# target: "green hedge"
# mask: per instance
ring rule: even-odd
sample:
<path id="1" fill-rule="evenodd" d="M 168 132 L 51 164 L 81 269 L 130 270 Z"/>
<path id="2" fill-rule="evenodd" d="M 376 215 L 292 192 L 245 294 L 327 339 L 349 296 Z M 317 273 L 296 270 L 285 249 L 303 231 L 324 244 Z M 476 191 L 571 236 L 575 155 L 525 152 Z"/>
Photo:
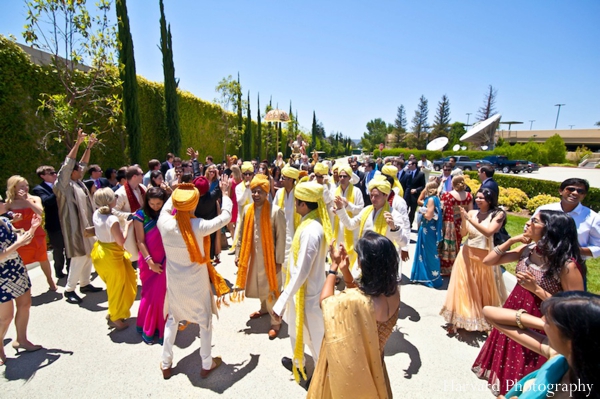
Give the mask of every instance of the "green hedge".
<path id="1" fill-rule="evenodd" d="M 495 174 L 494 178 L 500 187 L 511 188 L 509 187 L 517 188 L 525 192 L 530 199 L 541 194 L 546 194 L 554 196 L 558 196 L 559 189 L 561 183 L 557 182 L 530 178 L 526 178 L 508 174 Z M 584 205 L 589 207 L 596 212 L 600 212 L 600 189 L 591 187 L 583 202 Z M 477 172 L 465 172 L 473 179 L 477 179 Z"/>
<path id="2" fill-rule="evenodd" d="M 40 93 L 61 93 L 61 87 L 52 69 L 48 66 L 41 67 L 31 63 L 28 55 L 10 39 L 0 35 L 0 130 L 3 142 L 0 151 L 0 192 L 4 192 L 6 181 L 11 175 L 18 174 L 28 179 L 31 185 L 37 185 L 39 180 L 35 173 L 36 167 L 46 164 L 59 168 L 69 150 L 64 144 L 51 139 L 46 141 L 46 149 L 42 145 L 44 136 L 52 130 L 52 120 L 48 111 L 39 111 Z M 179 112 L 182 141 L 182 154 L 175 154 L 185 158 L 185 149 L 191 146 L 198 150 L 202 160 L 207 155 L 213 155 L 215 161 L 221 160 L 223 153 L 224 126 L 220 106 L 200 99 L 187 92 L 179 91 Z M 164 115 L 164 90 L 162 84 L 149 81 L 138 75 L 140 116 L 142 124 L 141 155 L 144 162 L 153 158 L 164 160 L 167 150 Z M 92 151 L 91 162 L 99 164 L 105 169 L 111 167 L 118 168 L 129 163 L 125 128 L 120 122 L 121 129 L 100 135 L 102 145 Z M 230 140 L 226 149 L 227 154 L 238 154 L 238 141 Z M 228 114 L 230 127 L 237 123 L 236 115 Z M 254 120 L 252 126 L 253 134 L 258 128 Z M 263 123 L 263 137 L 267 129 Z M 88 110 L 92 119 L 94 110 Z M 100 125 L 104 122 L 100 120 L 96 123 Z M 122 95 L 120 91 L 114 95 Z M 81 79 L 87 78 L 82 74 Z"/>

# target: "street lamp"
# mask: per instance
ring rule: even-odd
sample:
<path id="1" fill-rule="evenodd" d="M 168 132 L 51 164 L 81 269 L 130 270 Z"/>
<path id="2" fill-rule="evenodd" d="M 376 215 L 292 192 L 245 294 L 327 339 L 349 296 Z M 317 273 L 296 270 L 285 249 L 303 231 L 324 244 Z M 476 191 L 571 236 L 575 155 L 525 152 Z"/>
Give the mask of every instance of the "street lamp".
<path id="1" fill-rule="evenodd" d="M 470 116 L 472 113 L 466 113 L 466 114 L 468 117 L 466 126 L 469 126 L 469 122 Z"/>
<path id="2" fill-rule="evenodd" d="M 569 125 L 571 130 L 573 127 L 574 126 L 576 125 Z"/>
<path id="3" fill-rule="evenodd" d="M 560 111 L 560 109 L 561 107 L 567 105 L 565 104 L 556 104 L 554 105 L 558 107 L 557 116 L 555 124 L 555 130 L 556 130 L 559 117 Z"/>
<path id="4" fill-rule="evenodd" d="M 534 121 L 535 123 L 535 120 L 529 120 L 530 124 L 530 130 L 532 130 L 532 125 Z"/>

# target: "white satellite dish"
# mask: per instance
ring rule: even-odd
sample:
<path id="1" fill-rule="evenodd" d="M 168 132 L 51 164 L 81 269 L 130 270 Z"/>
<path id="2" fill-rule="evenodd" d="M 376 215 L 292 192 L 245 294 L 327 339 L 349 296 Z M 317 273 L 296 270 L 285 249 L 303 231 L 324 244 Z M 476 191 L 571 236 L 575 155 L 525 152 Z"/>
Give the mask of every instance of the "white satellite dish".
<path id="1" fill-rule="evenodd" d="M 455 144 L 453 147 L 453 151 L 458 151 L 460 149 L 460 145 L 459 144 Z"/>
<path id="2" fill-rule="evenodd" d="M 489 147 L 487 145 L 483 145 L 482 147 L 481 145 L 481 150 L 486 151 Z"/>
<path id="3" fill-rule="evenodd" d="M 466 146 L 462 146 L 461 149 L 462 151 L 463 149 L 463 151 L 467 149 L 467 147 Z"/>
<path id="4" fill-rule="evenodd" d="M 474 124 L 472 128 L 463 135 L 460 139 L 460 141 L 473 142 L 482 142 L 485 137 L 489 136 L 490 130 L 494 132 L 497 128 L 501 118 L 501 114 L 497 114 L 483 121 Z"/>
<path id="5" fill-rule="evenodd" d="M 427 145 L 426 149 L 430 151 L 434 151 L 441 150 L 448 144 L 448 138 L 446 137 L 440 137 L 433 140 Z"/>

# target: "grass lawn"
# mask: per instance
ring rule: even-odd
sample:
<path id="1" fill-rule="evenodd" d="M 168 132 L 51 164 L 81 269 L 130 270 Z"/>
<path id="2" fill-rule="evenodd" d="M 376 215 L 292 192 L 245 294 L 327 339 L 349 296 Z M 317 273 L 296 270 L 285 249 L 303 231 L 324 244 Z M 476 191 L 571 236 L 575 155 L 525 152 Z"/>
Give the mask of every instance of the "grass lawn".
<path id="1" fill-rule="evenodd" d="M 598 294 L 600 294 L 600 258 L 590 259 L 586 260 L 587 272 L 587 285 L 588 291 Z M 520 234 L 523 232 L 523 228 L 528 218 L 509 214 L 507 220 L 506 229 L 511 236 L 515 236 Z M 516 262 L 504 265 L 506 270 L 513 274 L 515 273 Z M 513 247 L 520 245 L 516 243 Z"/>

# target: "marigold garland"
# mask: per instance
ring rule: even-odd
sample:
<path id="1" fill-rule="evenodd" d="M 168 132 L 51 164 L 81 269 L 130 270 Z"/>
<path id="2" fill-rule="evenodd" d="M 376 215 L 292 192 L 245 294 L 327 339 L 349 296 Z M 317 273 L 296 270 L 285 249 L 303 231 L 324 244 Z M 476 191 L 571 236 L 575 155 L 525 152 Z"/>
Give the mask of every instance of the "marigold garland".
<path id="1" fill-rule="evenodd" d="M 344 245 L 346 249 L 350 261 L 350 265 L 354 265 L 357 255 L 354 249 L 354 232 L 351 230 L 344 227 Z M 347 197 L 348 203 L 354 203 L 354 186 L 351 184 L 349 184 L 347 190 Z M 339 217 L 336 215 L 334 218 L 333 235 L 336 236 L 340 224 Z M 342 193 L 342 189 L 341 185 L 336 188 L 335 196 L 343 197 Z M 347 212 L 348 216 L 352 217 L 351 211 L 343 210 L 338 210 Z"/>

